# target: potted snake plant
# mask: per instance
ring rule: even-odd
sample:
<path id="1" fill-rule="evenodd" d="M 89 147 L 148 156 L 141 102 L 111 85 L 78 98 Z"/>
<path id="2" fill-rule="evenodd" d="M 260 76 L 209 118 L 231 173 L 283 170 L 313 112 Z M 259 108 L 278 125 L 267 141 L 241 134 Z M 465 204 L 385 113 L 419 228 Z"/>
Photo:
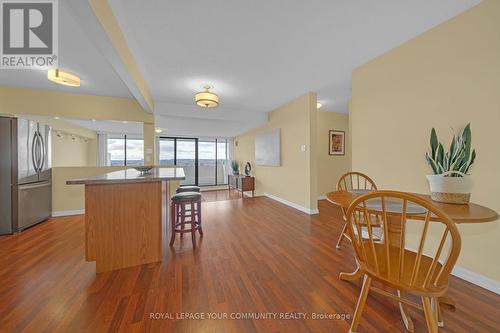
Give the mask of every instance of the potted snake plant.
<path id="1" fill-rule="evenodd" d="M 430 187 L 431 197 L 434 201 L 447 203 L 466 204 L 469 202 L 472 185 L 472 181 L 468 172 L 476 157 L 475 149 L 471 149 L 471 132 L 470 123 L 457 135 L 454 134 L 449 149 L 445 152 L 444 146 L 438 139 L 435 128 L 431 129 L 430 144 L 431 151 L 426 154 L 426 159 L 432 170 L 433 174 L 427 176 Z"/>
<path id="2" fill-rule="evenodd" d="M 231 160 L 231 167 L 233 174 L 234 175 L 238 175 L 239 173 L 239 166 L 237 161 L 235 160 Z"/>

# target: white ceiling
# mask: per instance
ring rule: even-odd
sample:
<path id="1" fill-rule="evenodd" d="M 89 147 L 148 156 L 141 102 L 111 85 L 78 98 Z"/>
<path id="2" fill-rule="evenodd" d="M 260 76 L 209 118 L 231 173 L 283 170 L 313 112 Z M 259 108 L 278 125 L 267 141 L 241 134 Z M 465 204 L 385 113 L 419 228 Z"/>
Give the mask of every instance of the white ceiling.
<path id="1" fill-rule="evenodd" d="M 260 121 L 253 118 L 236 120 L 232 119 L 222 120 L 224 121 L 207 118 L 197 118 L 173 116 L 157 116 L 154 117 L 156 126 L 163 129 L 162 135 L 177 136 L 204 137 L 234 137 L 247 131 L 253 128 L 257 128 L 266 122 Z"/>
<path id="2" fill-rule="evenodd" d="M 353 69 L 473 6 L 481 0 L 314 0 L 304 1 L 274 0 L 234 1 L 218 0 L 203 2 L 188 0 L 126 0 L 110 0 L 111 5 L 139 67 L 155 100 L 155 115 L 157 127 L 165 128 L 169 135 L 216 136 L 234 136 L 266 122 L 267 112 L 308 91 L 316 92 L 323 105 L 322 111 L 347 112 L 347 102 L 350 97 L 351 75 Z M 23 70 L 0 70 L 0 85 L 7 85 L 111 96 L 132 97 L 131 93 L 114 68 L 103 54 L 103 39 L 88 27 L 88 23 L 97 21 L 90 10 L 84 13 L 77 6 L 69 7 L 69 1 L 59 1 L 59 33 L 60 67 L 80 75 L 82 79 L 82 87 L 76 89 L 57 85 L 47 80 L 45 71 Z M 196 107 L 193 100 L 194 93 L 207 83 L 212 84 L 221 101 L 220 107 L 206 110 Z M 112 131 L 118 131 L 122 123 L 115 123 Z"/>
<path id="3" fill-rule="evenodd" d="M 66 1 L 59 1 L 59 67 L 70 72 L 78 74 L 81 78 L 81 87 L 78 88 L 59 85 L 47 80 L 47 74 L 46 70 L 0 70 L 0 85 L 4 85 L 30 88 L 52 90 L 97 95 L 103 95 L 121 97 L 131 97 L 129 90 L 103 56 L 93 44 L 91 40 L 92 36 L 88 36 L 82 29 L 71 14 Z"/>
<path id="4" fill-rule="evenodd" d="M 309 91 L 316 91 L 325 111 L 347 112 L 347 102 L 350 96 L 351 73 L 354 68 L 414 37 L 480 2 L 479 0 L 359 0 L 355 1 L 325 0 L 293 1 L 285 0 L 232 0 L 214 0 L 207 2 L 189 0 L 175 1 L 153 0 L 111 0 L 112 8 L 145 77 L 156 103 L 166 102 L 176 104 L 193 106 L 193 95 L 206 83 L 212 84 L 221 99 L 220 108 L 253 112 L 267 112 L 297 96 Z M 154 113 L 166 115 L 168 111 L 156 109 Z"/>
<path id="5" fill-rule="evenodd" d="M 215 109 L 206 109 L 190 105 L 157 102 L 155 106 L 155 126 L 165 129 L 169 135 L 191 136 L 198 137 L 206 136 L 221 137 L 232 137 L 264 124 L 267 120 L 267 113 L 261 112 L 251 112 L 225 108 L 221 106 Z"/>

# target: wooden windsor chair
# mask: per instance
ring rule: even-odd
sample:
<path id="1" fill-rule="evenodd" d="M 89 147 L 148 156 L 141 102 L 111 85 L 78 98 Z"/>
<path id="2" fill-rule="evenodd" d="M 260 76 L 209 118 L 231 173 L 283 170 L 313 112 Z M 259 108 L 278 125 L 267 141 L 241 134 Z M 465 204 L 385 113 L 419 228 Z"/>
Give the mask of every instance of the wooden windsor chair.
<path id="1" fill-rule="evenodd" d="M 410 305 L 424 311 L 428 331 L 432 333 L 439 332 L 438 324 L 441 315 L 437 298 L 444 295 L 448 287 L 448 278 L 458 258 L 461 246 L 460 234 L 454 222 L 441 210 L 425 199 L 407 193 L 392 191 L 376 191 L 361 196 L 354 201 L 347 210 L 347 222 L 348 228 L 352 236 L 355 228 L 359 233 L 351 239 L 360 270 L 365 276 L 349 333 L 356 331 L 369 291 L 374 291 L 399 302 L 401 308 L 402 304 Z M 374 240 L 370 223 L 365 223 L 364 218 L 378 213 L 384 232 L 383 241 Z M 421 229 L 417 234 L 417 249 L 410 249 L 407 243 L 408 223 L 412 223 L 412 230 Z M 397 295 L 370 285 L 373 279 L 397 290 Z M 403 298 L 401 292 L 420 296 L 422 305 Z M 433 229 L 437 229 L 438 241 L 428 240 L 429 224 L 434 223 Z M 363 238 L 359 231 L 363 225 L 367 226 L 369 238 Z"/>
<path id="2" fill-rule="evenodd" d="M 338 181 L 336 187 L 336 191 L 370 191 L 377 190 L 377 186 L 371 178 L 364 174 L 359 172 L 348 172 L 341 177 Z M 340 248 L 341 243 L 344 238 L 351 239 L 347 232 L 346 214 L 346 210 L 342 206 L 342 211 L 343 215 L 344 223 L 341 233 L 336 244 L 336 249 Z"/>

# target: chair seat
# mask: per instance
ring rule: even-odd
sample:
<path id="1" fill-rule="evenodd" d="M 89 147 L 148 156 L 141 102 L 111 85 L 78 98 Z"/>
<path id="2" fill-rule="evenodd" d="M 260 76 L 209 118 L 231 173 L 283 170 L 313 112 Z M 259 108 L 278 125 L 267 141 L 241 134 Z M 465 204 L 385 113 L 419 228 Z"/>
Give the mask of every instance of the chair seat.
<path id="1" fill-rule="evenodd" d="M 181 192 L 172 196 L 171 199 L 173 202 L 190 201 L 196 201 L 201 200 L 201 194 L 198 192 Z"/>
<path id="2" fill-rule="evenodd" d="M 188 185 L 184 186 L 179 186 L 181 187 L 177 188 L 176 193 L 189 192 L 200 192 L 200 187 L 198 186 L 193 186 Z"/>
<path id="3" fill-rule="evenodd" d="M 410 292 L 417 295 L 429 295 L 429 292 L 437 294 L 444 294 L 445 288 L 438 288 L 432 285 L 442 266 L 440 262 L 436 262 L 432 278 L 429 278 L 430 282 L 427 288 L 422 287 L 427 277 L 428 271 L 434 258 L 422 254 L 420 264 L 414 282 L 411 284 L 412 273 L 412 269 L 417 258 L 417 253 L 407 249 L 404 250 L 404 266 L 400 275 L 399 248 L 393 246 L 389 246 L 389 254 L 391 271 L 389 276 L 388 268 L 386 264 L 386 247 L 384 243 L 378 243 L 374 242 L 374 246 L 377 260 L 379 264 L 379 271 L 377 274 L 377 269 L 374 263 L 373 256 L 373 252 L 369 241 L 363 241 L 363 246 L 366 252 L 366 256 L 371 259 L 369 266 L 362 264 L 362 270 L 375 279 L 386 283 L 402 290 Z M 395 286 L 395 283 L 399 284 L 399 288 Z M 442 282 L 437 285 L 443 285 Z"/>

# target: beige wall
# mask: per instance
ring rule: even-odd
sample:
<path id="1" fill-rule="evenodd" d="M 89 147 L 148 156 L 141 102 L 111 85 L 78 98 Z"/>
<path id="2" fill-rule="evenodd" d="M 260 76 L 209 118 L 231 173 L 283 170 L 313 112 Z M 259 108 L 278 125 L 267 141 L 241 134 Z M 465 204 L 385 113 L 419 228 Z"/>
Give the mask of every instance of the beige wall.
<path id="1" fill-rule="evenodd" d="M 471 121 L 473 142 L 478 154 L 476 162 L 471 171 L 474 183 L 472 201 L 492 208 L 500 212 L 500 153 L 496 137 L 500 120 L 500 1 L 486 0 L 479 5 L 353 71 L 351 120 L 352 124 L 352 159 L 353 169 L 365 172 L 372 177 L 380 187 L 427 193 L 429 188 L 424 175 L 431 173 L 423 155 L 428 149 L 429 131 L 435 126 L 441 138 L 449 139 L 452 128 L 459 129 Z M 500 222 L 463 225 L 459 226 L 462 237 L 462 249 L 458 263 L 461 267 L 490 278 L 500 280 L 500 267 L 497 256 L 500 251 Z"/>
<path id="2" fill-rule="evenodd" d="M 19 117 L 36 121 L 51 126 L 52 130 L 51 142 L 52 162 L 52 167 L 71 166 L 96 166 L 97 162 L 97 145 L 96 132 L 74 124 L 65 121 L 61 119 L 55 119 L 54 117 L 22 114 L 15 114 Z M 71 135 L 75 135 L 75 140 L 72 139 Z M 56 135 L 59 133 L 63 134 L 60 136 Z"/>
<path id="3" fill-rule="evenodd" d="M 307 93 L 274 110 L 269 113 L 269 121 L 263 126 L 235 138 L 235 158 L 239 163 L 242 170 L 247 161 L 251 162 L 256 182 L 256 195 L 270 194 L 286 200 L 305 208 L 313 210 L 317 209 L 316 136 L 316 93 Z M 280 127 L 281 133 L 281 167 L 259 166 L 255 165 L 255 134 Z M 301 145 L 306 145 L 306 151 L 301 151 Z"/>
<path id="4" fill-rule="evenodd" d="M 61 120 L 53 119 L 54 116 L 61 117 L 82 119 L 115 120 L 144 122 L 145 158 L 154 161 L 154 127 L 154 115 L 144 111 L 138 103 L 133 99 L 58 92 L 54 91 L 19 88 L 0 86 L 0 114 L 19 115 L 42 119 L 38 120 L 67 132 L 95 139 L 96 133 Z M 151 148 L 153 153 L 148 155 L 145 148 Z M 97 149 L 93 145 L 90 149 Z M 90 153 L 94 157 L 97 153 Z"/>
<path id="5" fill-rule="evenodd" d="M 84 185 L 66 185 L 66 180 L 84 178 L 118 170 L 126 169 L 123 167 L 80 167 L 54 167 L 52 170 L 52 207 L 54 212 L 78 210 L 84 209 Z"/>
<path id="6" fill-rule="evenodd" d="M 85 139 L 78 137 L 73 138 L 69 135 L 65 134 L 62 136 L 58 136 L 56 131 L 52 131 L 52 167 L 75 166 L 96 166 L 96 149 L 97 143 L 96 139 Z"/>
<path id="7" fill-rule="evenodd" d="M 84 197 L 83 186 L 68 187 L 65 183 L 66 179 L 78 178 L 95 175 L 111 171 L 113 167 L 87 167 L 96 165 L 97 147 L 96 133 L 52 117 L 62 117 L 82 119 L 113 120 L 119 120 L 143 122 L 148 124 L 149 132 L 144 134 L 145 142 L 154 142 L 154 114 L 146 113 L 134 99 L 87 95 L 71 93 L 0 86 L 0 114 L 19 115 L 40 121 L 50 125 L 55 129 L 89 138 L 89 142 L 85 146 L 79 142 L 70 142 L 65 139 L 54 139 L 53 150 L 53 211 L 80 210 L 84 208 Z"/>
<path id="8" fill-rule="evenodd" d="M 93 139 L 88 142 L 87 151 L 87 166 L 96 166 L 98 165 L 97 161 L 97 157 L 98 143 L 97 139 Z"/>
<path id="9" fill-rule="evenodd" d="M 350 146 L 348 129 L 349 117 L 347 114 L 342 114 L 331 112 L 325 112 L 317 111 L 317 170 L 318 196 L 324 196 L 335 189 L 337 181 L 342 175 L 351 170 Z M 335 156 L 329 155 L 329 130 L 338 130 L 346 132 L 346 154 L 343 156 Z"/>
<path id="10" fill-rule="evenodd" d="M 51 126 L 53 130 L 58 130 L 77 135 L 83 137 L 91 139 L 96 139 L 96 132 L 88 129 L 60 119 L 56 119 L 51 116 L 43 116 L 20 114 L 14 114 L 18 117 L 35 121 Z"/>
<path id="11" fill-rule="evenodd" d="M 52 167 L 69 166 L 97 166 L 97 134 L 93 131 L 60 119 L 56 119 L 49 117 L 38 117 L 38 121 L 52 126 Z M 62 136 L 57 136 L 58 132 L 62 132 Z M 72 134 L 77 136 L 73 140 L 71 136 Z M 29 116 L 30 120 L 37 116 Z"/>
<path id="12" fill-rule="evenodd" d="M 152 165 L 156 164 L 156 155 L 155 132 L 155 127 L 154 123 L 144 123 L 143 126 L 144 149 L 144 165 Z"/>
<path id="13" fill-rule="evenodd" d="M 0 86 L 0 113 L 11 114 L 26 114 L 48 116 L 54 116 L 85 119 L 110 120 L 120 120 L 144 122 L 154 122 L 154 115 L 150 113 L 146 113 L 135 100 L 127 98 L 87 95 L 72 93 L 68 93 L 45 90 L 40 90 Z"/>
<path id="14" fill-rule="evenodd" d="M 82 211 L 85 207 L 84 185 L 66 185 L 66 180 L 83 178 L 97 175 L 109 172 L 126 169 L 126 167 L 54 167 L 52 177 L 52 202 L 53 212 Z M 179 185 L 179 181 L 170 182 L 170 196 L 174 194 L 176 189 Z"/>

